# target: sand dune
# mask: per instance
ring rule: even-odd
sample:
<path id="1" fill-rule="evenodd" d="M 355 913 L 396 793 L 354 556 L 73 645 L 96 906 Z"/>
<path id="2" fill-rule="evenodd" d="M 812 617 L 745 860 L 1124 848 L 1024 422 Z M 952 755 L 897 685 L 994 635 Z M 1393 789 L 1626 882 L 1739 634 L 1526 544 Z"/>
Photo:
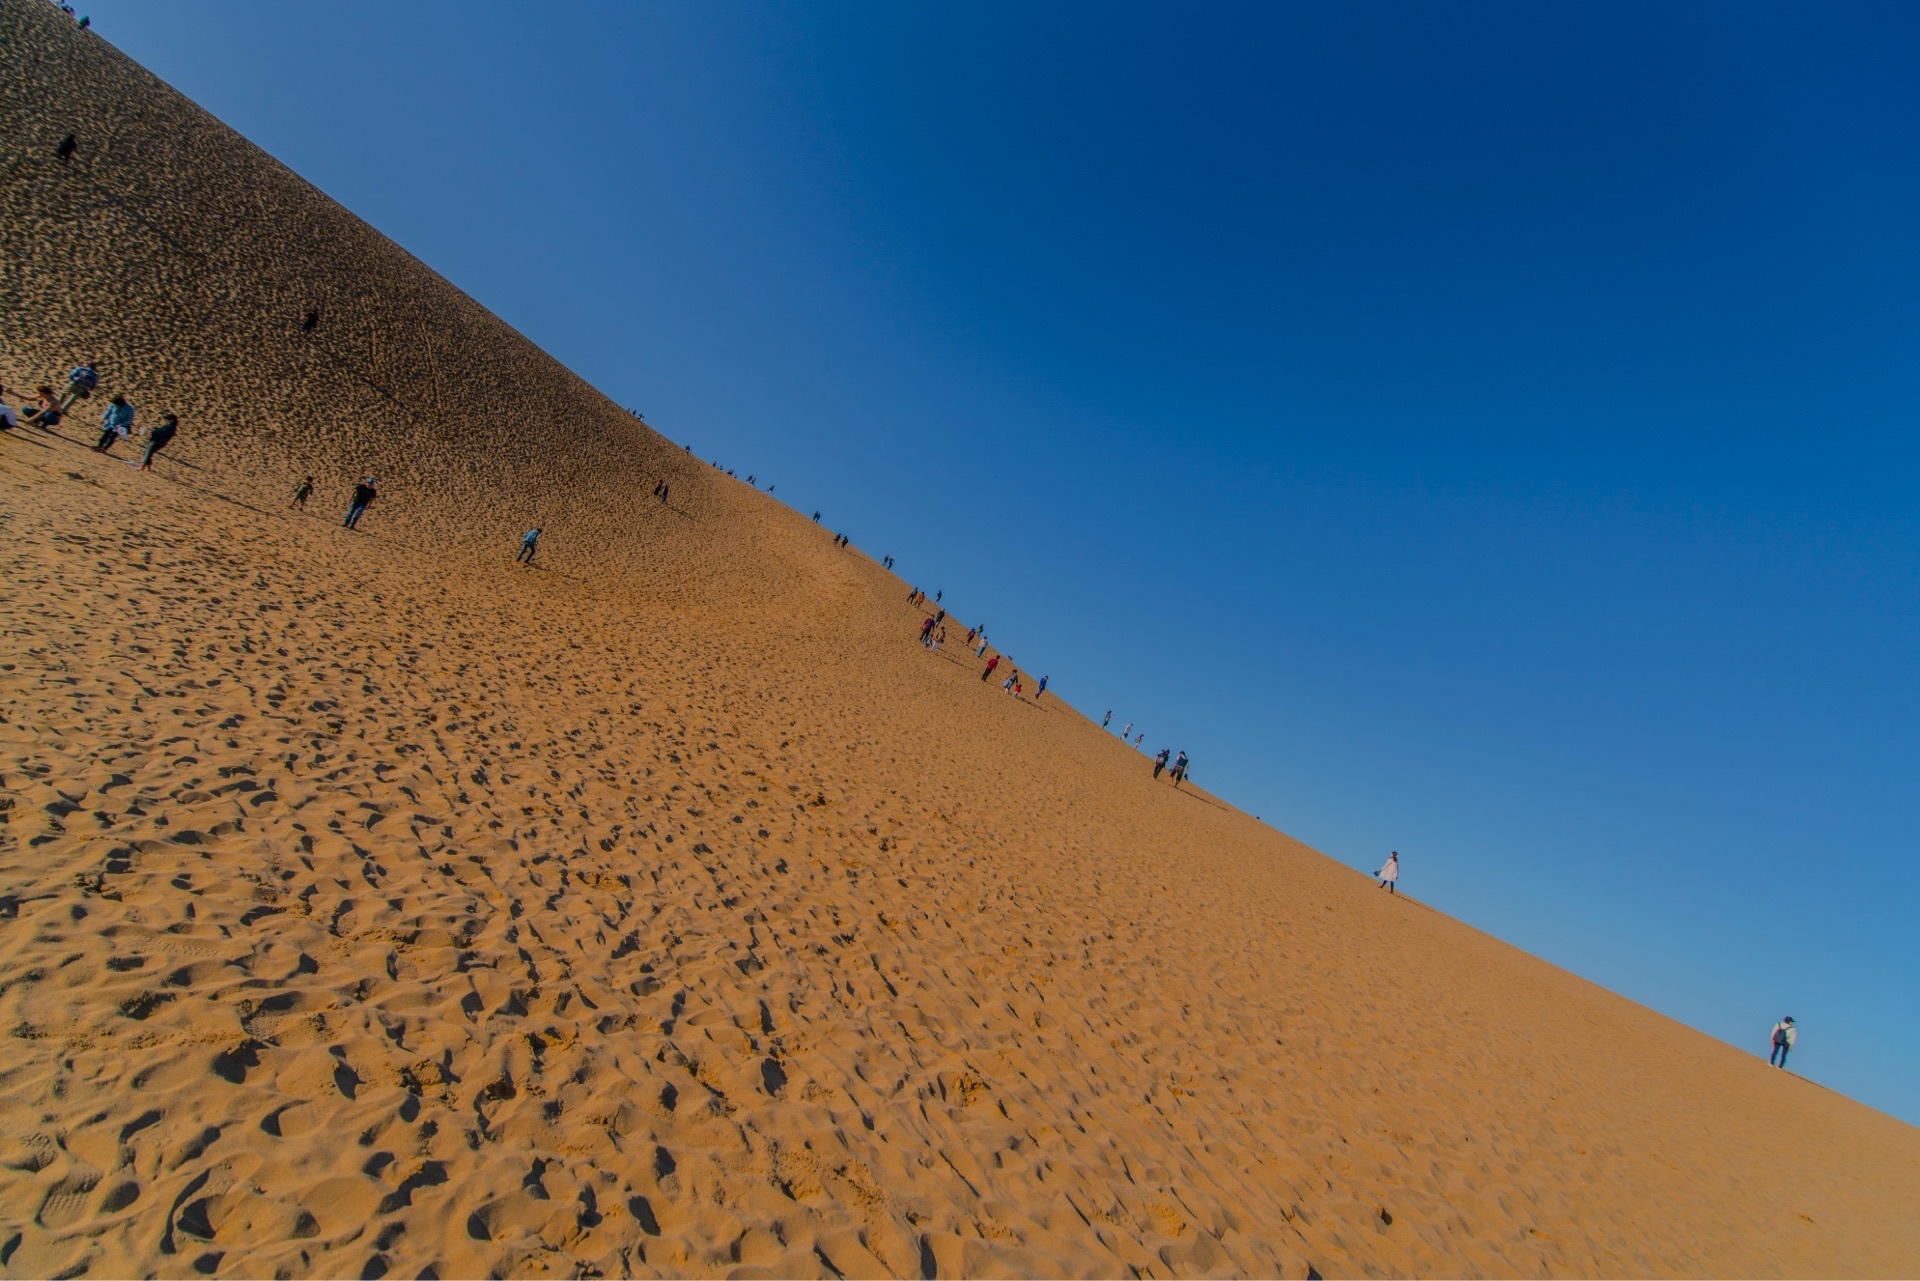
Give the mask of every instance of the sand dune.
<path id="1" fill-rule="evenodd" d="M 83 449 L 97 410 L 50 436 L 27 428 L 0 439 L 0 1267 L 9 1275 L 1402 1275 L 1911 1275 L 1920 1271 L 1920 1133 L 1596 988 L 1372 883 L 1199 791 L 1176 792 L 1075 710 L 1001 695 L 959 647 L 928 655 L 901 583 L 866 556 L 655 435 L 354 217 L 39 0 L 0 0 L 0 139 L 4 139 L 0 379 L 29 386 L 97 353 L 110 387 L 186 426 L 153 475 Z M 338 528 L 348 485 L 372 469 L 385 493 L 356 533 Z M 510 564 L 517 533 L 547 527 L 537 569 Z M 285 505 L 304 473 L 320 478 L 310 512 Z"/>

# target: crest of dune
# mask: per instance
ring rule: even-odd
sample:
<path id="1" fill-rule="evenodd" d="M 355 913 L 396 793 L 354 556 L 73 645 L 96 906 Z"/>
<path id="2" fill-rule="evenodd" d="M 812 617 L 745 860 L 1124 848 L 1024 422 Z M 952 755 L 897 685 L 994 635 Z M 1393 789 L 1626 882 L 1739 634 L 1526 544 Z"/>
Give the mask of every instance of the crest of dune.
<path id="1" fill-rule="evenodd" d="M 58 428 L 0 434 L 0 1266 L 16 1276 L 953 1275 L 1912 1275 L 1920 1271 L 1920 1132 L 1624 1000 L 1373 883 L 1193 787 L 1177 791 L 1071 706 L 1004 695 L 961 645 L 923 650 L 905 584 L 810 521 L 658 436 L 399 247 L 42 0 L 0 0 L 0 373 L 10 400 L 91 356 L 148 423 L 175 411 L 184 431 L 149 474 L 91 452 L 100 396 Z M 356 532 L 339 526 L 352 482 L 373 473 L 382 494 Z M 545 528 L 535 569 L 511 563 L 520 532 Z M 306 511 L 287 504 L 305 474 L 318 488 Z"/>

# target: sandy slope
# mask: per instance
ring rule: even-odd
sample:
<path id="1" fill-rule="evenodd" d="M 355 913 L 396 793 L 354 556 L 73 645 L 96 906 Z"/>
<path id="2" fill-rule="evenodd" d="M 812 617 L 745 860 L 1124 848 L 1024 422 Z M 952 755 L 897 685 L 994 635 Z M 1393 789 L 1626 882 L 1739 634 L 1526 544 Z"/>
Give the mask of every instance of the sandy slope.
<path id="1" fill-rule="evenodd" d="M 964 654 L 921 651 L 901 584 L 805 521 L 649 433 L 429 271 L 38 0 L 0 0 L 1 379 L 36 383 L 91 352 L 147 415 L 175 408 L 187 432 L 152 476 L 31 430 L 0 439 L 0 1243 L 6 1274 L 466 1275 L 578 1271 L 696 1274 L 1907 1274 L 1920 1271 L 1920 1133 L 1627 1003 L 1370 883 L 1210 798 L 1151 783 L 1141 759 L 1064 706 L 1019 703 L 982 684 Z M 336 527 L 347 483 L 372 467 L 388 493 L 356 535 Z M 538 570 L 511 567 L 512 536 L 536 520 L 549 530 Z M 312 513 L 285 510 L 293 478 L 321 477 Z M 61 168 L 51 146 L 72 129 L 82 152 Z"/>

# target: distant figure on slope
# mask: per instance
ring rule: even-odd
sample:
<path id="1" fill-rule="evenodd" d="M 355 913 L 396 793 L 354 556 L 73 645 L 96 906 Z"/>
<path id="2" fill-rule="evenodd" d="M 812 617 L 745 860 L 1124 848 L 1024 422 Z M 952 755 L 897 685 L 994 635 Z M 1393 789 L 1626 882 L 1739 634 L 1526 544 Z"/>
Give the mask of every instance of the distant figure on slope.
<path id="1" fill-rule="evenodd" d="M 350 500 L 350 506 L 344 522 L 344 528 L 354 529 L 369 506 L 378 496 L 374 477 L 369 475 L 356 485 Z"/>
<path id="2" fill-rule="evenodd" d="M 307 502 L 314 490 L 314 479 L 310 474 L 296 487 L 289 506 L 304 511 Z"/>
<path id="3" fill-rule="evenodd" d="M 937 589 L 934 599 L 936 604 L 939 604 L 942 598 L 943 592 Z"/>
<path id="4" fill-rule="evenodd" d="M 56 156 L 63 163 L 69 162 L 77 150 L 77 137 L 70 132 L 60 140 L 56 147 Z"/>
<path id="5" fill-rule="evenodd" d="M 1153 777 L 1156 781 L 1167 766 L 1171 750 L 1163 747 L 1156 756 L 1154 760 Z"/>
<path id="6" fill-rule="evenodd" d="M 1036 689 L 1036 702 L 1040 701 L 1043 697 L 1049 683 L 1050 677 L 1043 674 L 1038 683 Z"/>
<path id="7" fill-rule="evenodd" d="M 1771 1065 L 1785 1069 L 1789 1052 L 1797 1040 L 1797 1030 L 1792 1016 L 1786 1016 L 1772 1028 L 1771 1041 L 1772 1048 L 1769 1061 Z"/>
<path id="8" fill-rule="evenodd" d="M 935 626 L 935 620 L 931 615 L 924 620 L 920 630 L 919 637 L 921 644 L 926 645 Z"/>
<path id="9" fill-rule="evenodd" d="M 1379 881 L 1379 888 L 1387 888 L 1391 894 L 1397 894 L 1397 881 L 1400 871 L 1397 851 L 1390 853 L 1389 859 L 1377 873 Z"/>
<path id="10" fill-rule="evenodd" d="M 942 626 L 936 633 L 930 647 L 932 651 L 937 654 L 946 638 L 946 629 Z"/>
<path id="11" fill-rule="evenodd" d="M 4 386 L 0 384 L 0 430 L 11 431 L 18 425 L 18 419 L 13 408 L 6 403 Z"/>
<path id="12" fill-rule="evenodd" d="M 516 556 L 516 563 L 525 563 L 530 565 L 533 561 L 537 548 L 538 541 L 542 531 L 538 526 L 526 532 L 523 536 L 519 550 Z"/>
<path id="13" fill-rule="evenodd" d="M 1133 722 L 1128 722 L 1123 729 L 1120 736 L 1124 742 L 1132 731 L 1133 727 Z"/>
<path id="14" fill-rule="evenodd" d="M 813 514 L 812 518 L 813 522 L 817 524 L 821 521 L 822 515 L 820 511 L 816 510 Z"/>
<path id="15" fill-rule="evenodd" d="M 1133 743 L 1134 747 L 1137 749 L 1144 739 L 1144 732 L 1143 732 L 1135 736 Z"/>
<path id="16" fill-rule="evenodd" d="M 33 423 L 50 432 L 60 422 L 62 417 L 57 397 L 50 386 L 43 384 L 37 388 L 33 404 L 29 406 L 23 404 L 21 417 L 24 422 Z"/>
<path id="17" fill-rule="evenodd" d="M 107 453 L 113 444 L 130 433 L 135 414 L 135 407 L 117 392 L 112 398 L 103 416 L 101 434 L 94 448 L 96 452 Z"/>
<path id="18" fill-rule="evenodd" d="M 668 502 L 670 495 L 670 483 L 666 482 L 662 482 L 659 493 L 661 502 L 664 504 Z"/>
<path id="19" fill-rule="evenodd" d="M 1102 728 L 1109 728 L 1112 714 L 1112 712 L 1110 708 L 1103 717 Z"/>
<path id="20" fill-rule="evenodd" d="M 147 442 L 142 457 L 137 466 L 142 472 L 152 472 L 154 458 L 162 450 L 177 436 L 179 429 L 178 417 L 171 413 L 165 413 L 158 424 L 148 433 Z"/>
<path id="21" fill-rule="evenodd" d="M 311 333 L 316 329 L 320 319 L 320 313 L 318 309 L 309 309 L 303 317 L 300 326 L 302 333 Z"/>
<path id="22" fill-rule="evenodd" d="M 1172 765 L 1172 780 L 1175 786 L 1179 787 L 1187 778 L 1189 763 L 1187 754 L 1182 749 Z"/>
<path id="23" fill-rule="evenodd" d="M 981 678 L 983 682 L 987 681 L 993 674 L 1000 662 L 1000 655 L 995 655 L 987 661 L 986 665 Z"/>
<path id="24" fill-rule="evenodd" d="M 975 652 L 977 658 L 984 656 L 989 646 L 989 643 L 983 632 L 979 639 L 978 647 Z"/>
<path id="25" fill-rule="evenodd" d="M 1005 680 L 1002 687 L 1004 692 L 1012 692 L 1020 674 L 1018 668 L 1013 666 L 1009 675 Z"/>
<path id="26" fill-rule="evenodd" d="M 95 360 L 90 360 L 70 370 L 68 387 L 58 403 L 58 408 L 62 413 L 69 409 L 75 401 L 89 397 L 98 386 L 100 377 Z"/>

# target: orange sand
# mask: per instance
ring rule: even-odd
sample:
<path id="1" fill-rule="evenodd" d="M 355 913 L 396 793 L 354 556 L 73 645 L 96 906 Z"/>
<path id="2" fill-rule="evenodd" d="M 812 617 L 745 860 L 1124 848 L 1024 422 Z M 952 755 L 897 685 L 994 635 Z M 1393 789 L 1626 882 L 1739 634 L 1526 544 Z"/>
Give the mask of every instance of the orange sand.
<path id="1" fill-rule="evenodd" d="M 1920 1271 L 1920 1132 L 1638 1007 L 1373 884 L 1206 795 L 1151 783 L 1144 760 L 1062 704 L 1018 702 L 981 683 L 965 650 L 922 651 L 903 584 L 802 518 L 662 441 L 403 252 L 40 0 L 0 0 L 0 132 L 7 169 L 0 234 L 0 378 L 16 389 L 93 354 L 150 423 L 173 408 L 186 430 L 151 476 L 85 451 L 101 399 L 51 438 L 30 428 L 0 438 L 0 1136 L 0 1265 L 8 1275 L 468 1275 L 561 1272 L 721 1275 L 1528 1274 L 1912 1275 Z M 349 484 L 371 468 L 385 492 L 356 535 L 337 527 Z M 517 534 L 547 526 L 537 570 L 510 564 Z M 310 514 L 285 508 L 305 472 L 321 479 Z M 51 153 L 69 129 L 81 140 L 71 167 Z"/>

